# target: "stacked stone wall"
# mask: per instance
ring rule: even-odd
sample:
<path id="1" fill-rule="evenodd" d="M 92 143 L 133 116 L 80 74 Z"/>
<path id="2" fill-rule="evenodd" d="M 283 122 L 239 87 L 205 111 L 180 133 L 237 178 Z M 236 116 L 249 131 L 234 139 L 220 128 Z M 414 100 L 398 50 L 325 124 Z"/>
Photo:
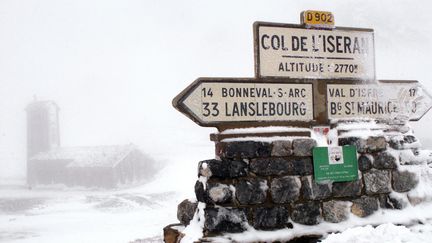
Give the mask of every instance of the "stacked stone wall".
<path id="1" fill-rule="evenodd" d="M 305 225 L 316 225 L 322 222 L 340 223 L 346 220 L 351 213 L 359 217 L 368 217 L 380 208 L 391 209 L 402 209 L 410 203 L 408 198 L 396 197 L 394 192 L 401 193 L 408 192 L 417 185 L 418 179 L 416 174 L 404 170 L 402 164 L 416 164 L 416 152 L 418 155 L 418 140 L 412 135 L 383 131 L 383 135 L 366 137 L 344 136 L 342 132 L 337 140 L 338 146 L 355 145 L 358 152 L 359 179 L 354 181 L 318 183 L 314 180 L 312 150 L 318 144 L 313 138 L 291 137 L 277 139 L 270 142 L 254 141 L 216 141 L 216 159 L 201 161 L 198 165 L 198 179 L 195 185 L 195 192 L 197 200 L 206 204 L 204 211 L 204 232 L 206 236 L 228 232 L 234 233 L 244 231 L 251 227 L 260 230 L 272 230 L 295 227 L 292 222 Z"/>

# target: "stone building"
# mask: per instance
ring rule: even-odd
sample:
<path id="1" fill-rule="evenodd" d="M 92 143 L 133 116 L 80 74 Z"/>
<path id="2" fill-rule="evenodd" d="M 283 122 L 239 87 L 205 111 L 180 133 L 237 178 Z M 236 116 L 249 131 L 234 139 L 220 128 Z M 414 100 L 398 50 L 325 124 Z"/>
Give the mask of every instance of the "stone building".
<path id="1" fill-rule="evenodd" d="M 134 144 L 123 145 L 80 147 L 61 147 L 60 143 L 58 107 L 53 101 L 36 101 L 27 106 L 27 183 L 31 186 L 38 185 L 63 184 L 69 186 L 76 186 L 109 188 L 121 185 L 128 185 L 144 181 L 150 179 L 156 170 L 154 161 L 143 153 Z"/>

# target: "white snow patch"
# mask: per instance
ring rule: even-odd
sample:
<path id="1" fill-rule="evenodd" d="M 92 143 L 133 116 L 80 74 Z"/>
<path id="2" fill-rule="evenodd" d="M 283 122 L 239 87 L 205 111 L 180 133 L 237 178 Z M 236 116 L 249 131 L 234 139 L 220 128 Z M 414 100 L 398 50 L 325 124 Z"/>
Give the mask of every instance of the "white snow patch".
<path id="1" fill-rule="evenodd" d="M 276 141 L 282 141 L 280 140 L 287 141 L 292 141 L 293 139 L 306 138 L 306 139 L 311 137 L 299 136 L 294 137 L 282 136 L 275 136 L 271 137 L 249 137 L 235 138 L 231 138 L 223 139 L 222 142 L 235 142 L 246 141 L 263 142 L 270 143 Z"/>
<path id="2" fill-rule="evenodd" d="M 221 134 L 237 134 L 256 133 L 267 133 L 288 132 L 309 132 L 312 130 L 307 128 L 294 127 L 274 126 L 269 126 L 267 127 L 258 127 L 244 128 L 228 129 L 220 133 Z"/>
<path id="3" fill-rule="evenodd" d="M 285 241 L 304 235 L 327 235 L 328 232 L 340 232 L 357 226 L 376 225 L 386 224 L 390 222 L 394 224 L 405 224 L 407 225 L 418 222 L 425 222 L 429 219 L 432 219 L 432 203 L 423 203 L 415 207 L 409 206 L 403 210 L 391 210 L 381 209 L 371 216 L 364 218 L 360 218 L 352 214 L 350 216 L 347 220 L 341 223 L 334 223 L 322 222 L 321 224 L 313 226 L 309 226 L 293 223 L 294 227 L 293 229 L 284 229 L 273 231 L 260 231 L 250 228 L 244 233 L 228 234 L 218 237 L 210 238 L 216 242 L 222 242 L 228 239 L 233 241 L 242 242 L 254 242 L 261 241 L 265 242 L 276 241 Z M 364 241 L 368 242 L 372 241 Z"/>
<path id="4" fill-rule="evenodd" d="M 206 204 L 201 202 L 199 202 L 197 211 L 194 216 L 190 223 L 185 229 L 182 233 L 186 235 L 181 239 L 181 243 L 192 243 L 196 241 L 201 238 L 202 238 L 203 234 L 204 222 L 205 222 L 204 211 Z"/>
<path id="5" fill-rule="evenodd" d="M 357 227 L 349 229 L 341 233 L 329 235 L 322 243 L 344 243 L 348 242 L 353 243 L 389 242 L 419 243 L 422 242 L 430 242 L 432 235 L 432 228 L 429 224 L 426 228 L 428 229 L 425 233 L 423 229 L 421 233 L 418 231 L 420 230 L 410 229 L 404 226 L 397 226 L 393 224 L 387 223 L 388 224 L 383 224 L 375 228 L 369 225 L 362 227 Z"/>
<path id="6" fill-rule="evenodd" d="M 421 200 L 422 201 L 432 201 L 432 170 L 429 166 L 424 164 L 425 165 L 411 166 L 400 166 L 407 170 L 411 172 L 416 174 L 419 179 L 419 183 L 418 184 L 415 188 L 408 192 L 408 197 L 411 199 L 415 199 L 415 201 Z"/>

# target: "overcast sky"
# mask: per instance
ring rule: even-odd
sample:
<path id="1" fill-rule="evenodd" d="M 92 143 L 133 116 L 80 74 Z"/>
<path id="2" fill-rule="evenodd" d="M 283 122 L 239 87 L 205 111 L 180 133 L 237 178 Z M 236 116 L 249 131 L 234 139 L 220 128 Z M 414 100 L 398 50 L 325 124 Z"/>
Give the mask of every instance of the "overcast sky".
<path id="1" fill-rule="evenodd" d="M 202 153 L 204 158 L 212 158 L 214 145 L 208 140 L 208 134 L 216 129 L 199 127 L 170 106 L 172 98 L 190 83 L 200 76 L 215 77 L 252 77 L 254 73 L 252 25 L 254 21 L 265 21 L 287 23 L 298 23 L 301 10 L 314 9 L 333 11 L 338 26 L 375 28 L 375 40 L 377 79 L 417 79 L 432 91 L 430 59 L 432 38 L 431 4 L 429 0 L 419 1 L 372 0 L 366 1 L 350 0 L 328 1 L 305 0 L 293 1 L 221 1 L 165 1 L 157 0 L 127 1 L 49 0 L 43 1 L 19 0 L 0 0 L 0 180 L 6 176 L 25 175 L 25 107 L 35 95 L 41 99 L 54 100 L 60 106 L 61 134 L 62 144 L 67 146 L 135 143 L 142 146 L 150 155 L 174 158 L 179 154 Z M 432 139 L 426 140 L 432 133 L 429 128 L 432 118 L 432 112 L 413 125 L 422 141 L 432 149 Z"/>

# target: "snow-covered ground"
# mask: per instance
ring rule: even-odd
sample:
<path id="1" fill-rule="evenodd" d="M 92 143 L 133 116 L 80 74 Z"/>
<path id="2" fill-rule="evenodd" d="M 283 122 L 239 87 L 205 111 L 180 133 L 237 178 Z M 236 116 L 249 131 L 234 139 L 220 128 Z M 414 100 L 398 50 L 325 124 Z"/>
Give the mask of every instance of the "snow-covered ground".
<path id="1" fill-rule="evenodd" d="M 128 242 L 138 239 L 146 239 L 146 242 L 162 242 L 163 227 L 169 224 L 177 222 L 176 216 L 177 206 L 183 199 L 193 197 L 193 186 L 196 179 L 195 166 L 198 161 L 178 158 L 188 170 L 184 173 L 179 174 L 179 168 L 180 164 L 168 165 L 157 175 L 155 179 L 147 184 L 128 189 L 106 190 L 93 190 L 76 188 L 70 189 L 60 187 L 54 188 L 38 188 L 30 190 L 23 186 L 0 185 L 0 242 L 114 242 Z M 183 178 L 181 181 L 174 178 Z"/>

